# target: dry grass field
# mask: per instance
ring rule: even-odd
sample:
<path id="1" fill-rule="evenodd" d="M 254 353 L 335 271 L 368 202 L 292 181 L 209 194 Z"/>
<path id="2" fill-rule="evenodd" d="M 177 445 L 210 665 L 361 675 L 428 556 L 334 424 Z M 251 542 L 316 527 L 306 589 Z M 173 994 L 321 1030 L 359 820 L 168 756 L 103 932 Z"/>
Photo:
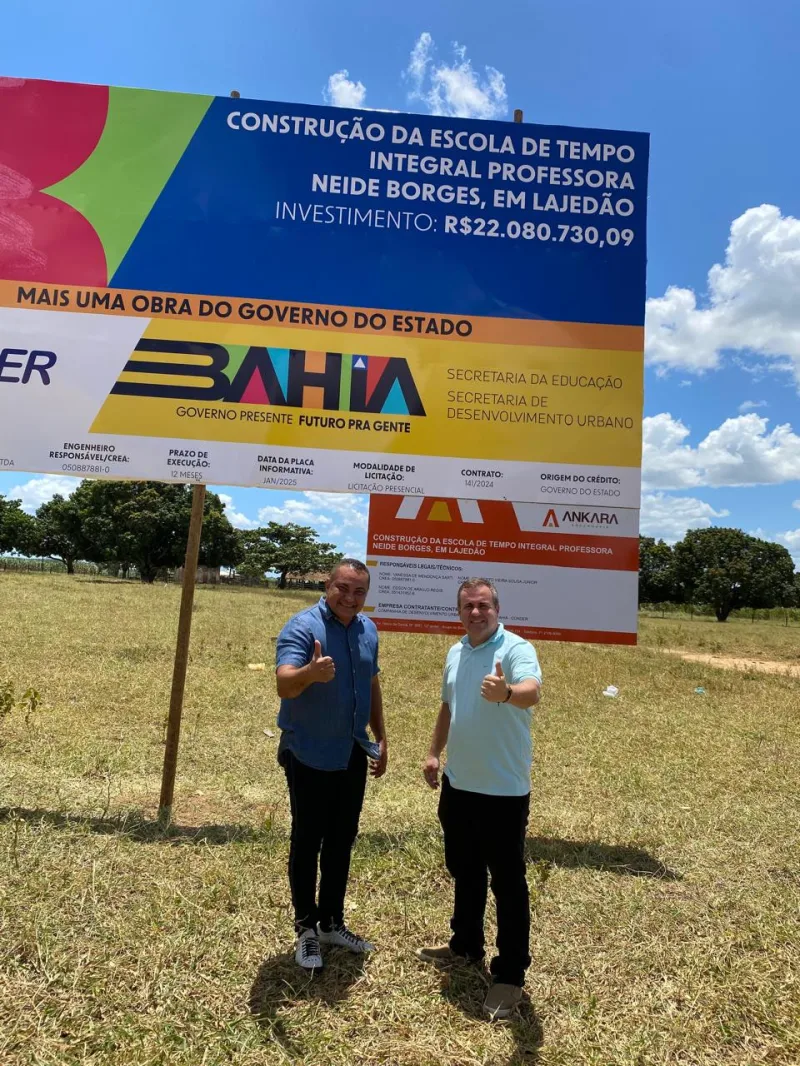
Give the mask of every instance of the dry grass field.
<path id="1" fill-rule="evenodd" d="M 291 960 L 292 932 L 285 872 L 289 818 L 284 781 L 275 761 L 275 699 L 270 667 L 279 626 L 312 596 L 200 588 L 197 597 L 173 828 L 166 836 L 154 824 L 180 590 L 57 576 L 0 574 L 0 681 L 40 691 L 42 706 L 27 717 L 19 708 L 0 721 L 0 1062 L 14 1066 L 202 1066 L 301 1063 L 305 1066 L 406 1066 L 539 1063 L 543 1066 L 795 1066 L 800 1060 L 800 697 L 797 679 L 717 669 L 663 654 L 664 647 L 800 662 L 800 629 L 777 625 L 645 619 L 640 649 L 542 644 L 545 696 L 534 725 L 536 752 L 528 846 L 533 911 L 532 964 L 522 1008 L 514 1019 L 490 1026 L 480 1014 L 486 979 L 479 971 L 438 973 L 415 960 L 414 948 L 447 935 L 451 887 L 444 866 L 433 795 L 418 771 L 438 702 L 439 674 L 449 638 L 385 635 L 381 663 L 390 736 L 390 773 L 370 785 L 352 869 L 349 922 L 380 947 L 367 962 L 333 951 L 320 978 L 302 978 Z M 607 684 L 619 686 L 618 699 L 601 695 Z"/>
<path id="2" fill-rule="evenodd" d="M 721 657 L 751 658 L 762 661 L 784 662 L 788 665 L 800 665 L 800 627 L 795 623 L 787 626 L 782 621 L 756 622 L 741 618 L 720 624 L 712 617 L 695 615 L 692 619 L 685 615 L 662 618 L 654 615 L 644 618 L 640 639 L 643 646 L 662 650 L 666 648 Z"/>

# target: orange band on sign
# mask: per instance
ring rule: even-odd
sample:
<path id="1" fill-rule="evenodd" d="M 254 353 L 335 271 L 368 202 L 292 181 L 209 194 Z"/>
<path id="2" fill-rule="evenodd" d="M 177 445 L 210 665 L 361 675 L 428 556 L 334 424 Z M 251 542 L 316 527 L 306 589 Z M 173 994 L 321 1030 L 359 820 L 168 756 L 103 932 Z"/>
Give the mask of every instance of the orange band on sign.
<path id="1" fill-rule="evenodd" d="M 624 645 L 635 645 L 637 641 L 636 633 L 629 633 L 610 631 L 533 627 L 504 623 L 506 628 L 529 640 L 552 640 L 574 642 L 602 643 Z M 375 626 L 382 631 L 416 632 L 430 634 L 450 634 L 463 637 L 464 627 L 456 622 L 438 622 L 427 619 L 397 619 L 375 618 Z"/>
<path id="2" fill-rule="evenodd" d="M 29 284 L 0 279 L 0 307 L 63 311 L 203 322 L 217 322 L 292 328 L 304 328 L 337 333 L 451 340 L 457 343 L 499 343 L 512 345 L 642 352 L 644 339 L 643 327 L 549 321 L 409 312 L 386 309 L 361 308 L 276 301 L 75 286 Z M 381 320 L 386 322 L 382 329 L 374 326 Z"/>
<path id="3" fill-rule="evenodd" d="M 512 502 L 477 500 L 471 505 L 473 521 L 465 521 L 457 500 L 425 498 L 414 518 L 403 517 L 401 498 L 372 496 L 368 536 L 368 554 L 383 557 L 445 559 L 626 571 L 638 571 L 638 538 L 521 530 Z"/>
<path id="4" fill-rule="evenodd" d="M 457 545 L 414 545 L 412 549 L 395 548 L 373 538 L 369 539 L 368 553 L 386 558 L 417 558 L 553 566 L 599 570 L 634 571 L 638 569 L 638 540 L 634 538 L 597 537 L 582 535 L 541 535 L 518 533 L 515 547 L 488 547 L 483 550 L 468 550 Z"/>

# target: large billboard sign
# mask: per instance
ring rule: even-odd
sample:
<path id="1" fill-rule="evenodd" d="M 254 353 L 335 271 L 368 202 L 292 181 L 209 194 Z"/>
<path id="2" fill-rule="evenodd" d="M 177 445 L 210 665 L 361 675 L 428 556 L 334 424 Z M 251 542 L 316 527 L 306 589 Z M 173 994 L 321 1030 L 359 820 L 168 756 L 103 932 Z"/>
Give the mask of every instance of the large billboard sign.
<path id="1" fill-rule="evenodd" d="M 480 576 L 492 580 L 498 591 L 503 623 L 528 639 L 636 644 L 638 589 L 638 510 L 576 503 L 564 504 L 515 503 L 500 501 L 375 496 L 370 499 L 367 558 L 372 573 L 366 609 L 381 630 L 463 634 L 456 608 L 457 589 L 463 580 Z"/>
<path id="2" fill-rule="evenodd" d="M 0 80 L 0 464 L 20 470 L 264 486 L 568 502 L 588 485 L 601 503 L 636 508 L 639 496 L 648 139 L 645 134 L 396 114 L 6 78 Z"/>

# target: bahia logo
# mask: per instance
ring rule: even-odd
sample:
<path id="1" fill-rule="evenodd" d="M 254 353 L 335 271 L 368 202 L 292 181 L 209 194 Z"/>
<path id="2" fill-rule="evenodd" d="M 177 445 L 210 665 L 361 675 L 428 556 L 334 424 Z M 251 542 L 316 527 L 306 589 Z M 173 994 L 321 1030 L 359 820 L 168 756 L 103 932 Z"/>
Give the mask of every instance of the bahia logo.
<path id="1" fill-rule="evenodd" d="M 543 527 L 553 526 L 557 528 L 563 523 L 569 523 L 577 525 L 619 525 L 618 516 L 612 512 L 566 510 L 562 513 L 560 522 L 555 509 L 549 509 L 543 522 Z"/>
<path id="2" fill-rule="evenodd" d="M 50 385 L 51 378 L 49 372 L 58 361 L 55 352 L 43 350 L 30 350 L 3 346 L 0 350 L 0 383 L 27 385 L 33 380 L 46 386 Z"/>
<path id="3" fill-rule="evenodd" d="M 412 374 L 404 358 L 260 347 L 227 347 L 213 343 L 142 338 L 111 393 L 115 395 L 209 401 L 357 412 L 425 416 L 425 411 Z M 187 384 L 187 378 L 197 382 Z"/>

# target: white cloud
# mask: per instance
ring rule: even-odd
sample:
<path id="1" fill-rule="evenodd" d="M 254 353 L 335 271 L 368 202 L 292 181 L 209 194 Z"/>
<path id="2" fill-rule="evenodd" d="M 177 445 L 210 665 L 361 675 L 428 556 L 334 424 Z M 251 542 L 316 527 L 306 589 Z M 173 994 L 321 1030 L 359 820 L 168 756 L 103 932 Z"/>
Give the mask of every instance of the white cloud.
<path id="1" fill-rule="evenodd" d="M 242 529 L 250 529 L 257 528 L 258 522 L 248 517 L 235 509 L 233 498 L 227 494 L 220 493 L 218 495 L 224 506 L 226 516 L 230 522 L 235 528 Z"/>
<path id="2" fill-rule="evenodd" d="M 775 534 L 773 539 L 787 548 L 792 556 L 796 567 L 800 567 L 800 528 Z"/>
<path id="3" fill-rule="evenodd" d="M 317 531 L 321 540 L 334 543 L 340 551 L 362 557 L 365 553 L 368 506 L 368 496 L 309 491 L 287 500 L 282 506 L 268 506 L 260 509 L 258 515 L 261 525 L 270 521 L 295 523 L 312 527 Z"/>
<path id="4" fill-rule="evenodd" d="M 800 499 L 793 501 L 792 506 L 796 509 L 800 510 Z"/>
<path id="5" fill-rule="evenodd" d="M 693 383 L 692 384 L 692 380 L 684 379 L 679 382 L 679 387 L 682 388 L 691 387 Z"/>
<path id="6" fill-rule="evenodd" d="M 360 81 L 353 81 L 349 79 L 349 71 L 344 68 L 330 75 L 327 85 L 323 92 L 323 97 L 326 103 L 335 106 L 359 109 L 363 107 L 366 99 L 366 86 Z"/>
<path id="7" fill-rule="evenodd" d="M 66 498 L 78 487 L 82 479 L 66 476 L 49 475 L 33 478 L 22 485 L 16 486 L 8 492 L 8 498 L 22 501 L 22 509 L 31 515 L 43 504 L 49 501 L 56 495 L 60 495 Z"/>
<path id="8" fill-rule="evenodd" d="M 330 524 L 330 519 L 324 515 L 315 515 L 314 511 L 310 504 L 301 499 L 296 500 L 290 499 L 283 506 L 269 505 L 261 508 L 258 513 L 259 520 L 263 524 L 270 521 L 281 522 L 294 522 L 300 524 L 310 524 L 313 517 L 318 525 Z"/>
<path id="9" fill-rule="evenodd" d="M 796 569 L 800 569 L 800 529 L 791 530 L 775 533 L 769 533 L 761 528 L 748 531 L 750 535 L 764 540 L 776 542 L 787 548 L 793 559 Z"/>
<path id="10" fill-rule="evenodd" d="M 366 531 L 368 514 L 368 497 L 364 495 L 353 495 L 345 493 L 321 492 L 309 491 L 302 494 L 314 506 L 324 510 L 338 522 L 352 529 Z"/>
<path id="11" fill-rule="evenodd" d="M 738 409 L 740 414 L 744 414 L 752 410 L 763 408 L 768 406 L 767 401 L 763 400 L 757 401 L 747 400 L 740 404 Z"/>
<path id="12" fill-rule="evenodd" d="M 474 69 L 464 46 L 453 43 L 453 61 L 450 65 L 434 60 L 435 44 L 429 32 L 423 32 L 414 44 L 404 76 L 410 84 L 409 100 L 422 102 L 433 115 L 487 119 L 501 118 L 507 111 L 507 94 L 504 75 L 492 66 L 485 66 L 483 75 Z"/>
<path id="13" fill-rule="evenodd" d="M 694 447 L 686 442 L 691 430 L 682 422 L 666 412 L 643 420 L 643 482 L 647 488 L 666 489 L 707 486 L 739 486 L 761 484 L 774 484 L 800 479 L 800 438 L 787 423 L 768 430 L 768 419 L 751 413 L 728 419 L 711 432 Z"/>
<path id="14" fill-rule="evenodd" d="M 422 32 L 412 48 L 405 75 L 412 83 L 411 95 L 415 96 L 420 93 L 431 61 L 431 56 L 434 46 L 432 37 L 429 32 Z"/>
<path id="15" fill-rule="evenodd" d="M 669 543 L 682 539 L 688 529 L 709 528 L 715 520 L 729 516 L 728 510 L 716 510 L 709 504 L 697 498 L 669 496 L 662 492 L 643 494 L 640 521 L 640 531 L 642 535 L 662 538 Z"/>
<path id="16" fill-rule="evenodd" d="M 341 545 L 341 549 L 345 554 L 362 558 L 363 559 L 365 555 L 365 541 L 347 540 Z"/>
<path id="17" fill-rule="evenodd" d="M 698 373 L 718 367 L 726 350 L 746 351 L 752 364 L 753 356 L 767 359 L 774 370 L 791 370 L 800 385 L 800 301 L 796 298 L 800 287 L 800 219 L 782 215 L 777 206 L 765 204 L 749 209 L 732 222 L 724 263 L 713 265 L 708 273 L 707 296 L 701 301 L 692 289 L 670 286 L 662 297 L 648 299 L 646 321 L 646 354 L 649 362 L 664 371 L 678 367 Z"/>

